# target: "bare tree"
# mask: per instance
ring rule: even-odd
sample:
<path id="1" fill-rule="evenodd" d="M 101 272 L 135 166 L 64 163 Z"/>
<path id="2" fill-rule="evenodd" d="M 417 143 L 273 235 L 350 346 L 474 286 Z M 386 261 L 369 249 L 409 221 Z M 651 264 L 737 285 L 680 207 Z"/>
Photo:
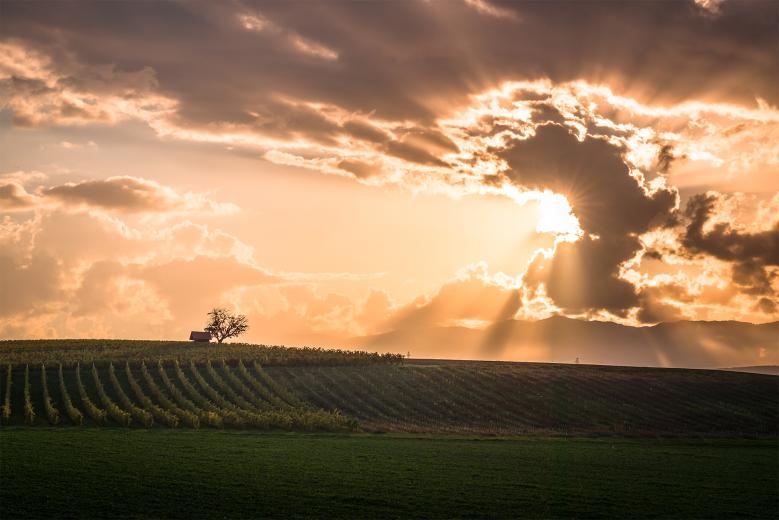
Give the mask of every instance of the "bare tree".
<path id="1" fill-rule="evenodd" d="M 204 330 L 211 333 L 217 340 L 220 344 L 227 338 L 239 336 L 248 330 L 248 321 L 246 315 L 236 315 L 223 308 L 215 308 L 208 313 L 209 321 Z"/>

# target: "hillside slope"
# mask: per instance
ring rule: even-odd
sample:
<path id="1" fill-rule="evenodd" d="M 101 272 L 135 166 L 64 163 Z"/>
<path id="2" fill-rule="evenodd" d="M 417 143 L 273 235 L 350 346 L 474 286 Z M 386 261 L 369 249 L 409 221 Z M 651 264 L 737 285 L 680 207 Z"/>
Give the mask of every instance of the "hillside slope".
<path id="1" fill-rule="evenodd" d="M 226 363 L 126 363 L 62 368 L 50 363 L 45 374 L 40 365 L 12 365 L 9 387 L 8 365 L 0 369 L 2 423 L 16 425 L 99 426 L 256 429 L 267 430 L 348 430 L 512 435 L 517 434 L 624 435 L 775 436 L 779 428 L 779 376 L 721 371 L 523 363 L 417 360 L 400 365 L 268 366 L 234 360 Z M 73 409 L 78 409 L 83 417 L 75 419 Z"/>
<path id="2" fill-rule="evenodd" d="M 291 389 L 302 398 L 327 410 L 339 410 L 358 419 L 363 427 L 370 430 L 514 434 L 532 433 L 653 435 L 658 434 L 733 435 L 772 435 L 779 429 L 779 377 L 719 371 L 546 364 L 453 361 L 437 360 L 390 367 L 274 367 L 267 369 L 273 378 Z"/>

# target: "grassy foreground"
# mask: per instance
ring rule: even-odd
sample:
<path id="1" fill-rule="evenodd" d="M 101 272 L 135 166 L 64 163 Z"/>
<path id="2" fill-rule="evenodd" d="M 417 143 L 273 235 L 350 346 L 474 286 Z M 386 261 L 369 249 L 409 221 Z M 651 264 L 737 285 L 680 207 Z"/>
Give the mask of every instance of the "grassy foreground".
<path id="1" fill-rule="evenodd" d="M 472 438 L 416 436 L 265 434 L 231 431 L 198 431 L 11 427 L 0 431 L 0 518 L 121 517 L 190 518 L 391 517 L 416 518 L 489 517 L 776 517 L 777 507 L 776 441 L 574 439 Z"/>

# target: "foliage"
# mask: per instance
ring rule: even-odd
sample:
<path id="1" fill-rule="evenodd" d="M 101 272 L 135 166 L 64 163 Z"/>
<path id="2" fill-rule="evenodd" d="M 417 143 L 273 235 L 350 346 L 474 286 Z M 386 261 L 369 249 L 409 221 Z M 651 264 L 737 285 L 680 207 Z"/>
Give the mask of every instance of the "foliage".
<path id="1" fill-rule="evenodd" d="M 96 424 L 100 425 L 104 423 L 107 417 L 107 411 L 96 406 L 89 396 L 83 383 L 81 376 L 80 364 L 77 364 L 75 371 L 78 391 L 81 401 L 89 416 Z"/>
<path id="2" fill-rule="evenodd" d="M 34 425 L 36 415 L 32 404 L 29 377 L 29 367 L 27 364 L 25 368 L 23 392 L 24 402 L 24 422 L 29 425 Z"/>
<path id="3" fill-rule="evenodd" d="M 250 391 L 259 398 L 269 402 L 274 408 L 290 408 L 290 404 L 284 400 L 283 395 L 260 382 L 251 374 L 240 359 L 237 364 L 239 373 L 243 380 L 247 382 L 251 387 Z M 223 362 L 226 371 L 230 368 Z"/>
<path id="4" fill-rule="evenodd" d="M 73 405 L 66 386 L 62 365 L 60 364 L 58 368 L 60 391 L 61 397 L 65 407 L 66 412 L 71 422 L 75 425 L 83 425 L 83 414 Z"/>
<path id="5" fill-rule="evenodd" d="M 179 423 L 179 417 L 175 414 L 174 409 L 166 410 L 155 404 L 146 394 L 143 389 L 134 376 L 130 367 L 129 363 L 125 363 L 125 374 L 128 382 L 137 400 L 142 405 L 144 409 L 149 411 L 154 418 L 169 427 L 176 428 Z M 113 365 L 110 369 L 113 370 Z M 118 380 L 116 384 L 118 385 Z"/>
<path id="6" fill-rule="evenodd" d="M 132 418 L 137 422 L 141 424 L 146 428 L 152 427 L 154 421 L 152 413 L 141 408 L 135 405 L 124 391 L 121 384 L 118 379 L 113 364 L 109 364 L 109 378 L 113 386 L 115 394 L 118 398 L 121 405 L 125 411 L 128 411 Z"/>
<path id="7" fill-rule="evenodd" d="M 0 417 L 3 423 L 6 423 L 10 421 L 11 413 L 12 410 L 11 405 L 12 377 L 12 366 L 9 364 L 7 367 L 7 372 L 6 376 L 4 396 L 3 400 L 2 409 L 0 412 Z"/>
<path id="8" fill-rule="evenodd" d="M 141 372 L 146 386 L 153 397 L 165 411 L 173 414 L 183 422 L 187 426 L 196 429 L 200 427 L 200 421 L 197 415 L 186 409 L 182 409 L 167 396 L 157 384 L 144 363 L 141 363 Z M 131 375 L 129 363 L 127 363 L 126 368 L 129 378 Z M 131 378 L 131 384 L 135 380 Z"/>
<path id="9" fill-rule="evenodd" d="M 42 383 L 44 407 L 47 417 L 47 419 L 51 425 L 57 425 L 60 421 L 60 414 L 54 405 L 48 390 L 48 385 L 45 365 L 41 364 L 41 379 Z"/>
<path id="10" fill-rule="evenodd" d="M 61 363 L 66 367 L 73 367 L 78 363 L 93 363 L 101 367 L 106 366 L 111 362 L 138 362 L 155 363 L 160 360 L 169 365 L 175 360 L 203 362 L 214 357 L 213 347 L 206 343 L 166 341 L 97 339 L 81 339 L 77 340 L 0 340 L 0 363 L 15 365 L 49 363 Z M 350 365 L 401 364 L 404 358 L 398 354 L 380 354 L 361 351 L 307 347 L 291 347 L 259 345 L 240 343 L 228 343 L 219 347 L 219 356 L 232 364 L 239 359 L 249 362 L 256 361 L 265 366 L 275 366 L 330 365 L 335 366 Z"/>
<path id="11" fill-rule="evenodd" d="M 321 409 L 338 410 L 359 420 L 362 427 L 368 431 L 423 432 L 514 435 L 518 434 L 613 435 L 645 436 L 650 435 L 769 436 L 779 432 L 779 377 L 711 371 L 538 364 L 440 361 L 399 366 L 343 367 L 272 367 L 264 370 L 276 384 L 284 384 L 297 396 Z"/>
<path id="12" fill-rule="evenodd" d="M 106 392 L 99 376 L 98 370 L 95 365 L 92 365 L 92 373 L 93 379 L 99 398 L 109 417 L 116 421 L 121 426 L 129 427 L 132 421 L 132 417 L 130 413 L 123 409 L 110 398 Z"/>
<path id="13" fill-rule="evenodd" d="M 222 308 L 214 308 L 208 314 L 209 318 L 208 323 L 204 330 L 210 333 L 220 344 L 226 339 L 233 337 L 237 337 L 248 330 L 248 318 L 244 315 L 238 315 L 232 314 L 229 310 Z"/>

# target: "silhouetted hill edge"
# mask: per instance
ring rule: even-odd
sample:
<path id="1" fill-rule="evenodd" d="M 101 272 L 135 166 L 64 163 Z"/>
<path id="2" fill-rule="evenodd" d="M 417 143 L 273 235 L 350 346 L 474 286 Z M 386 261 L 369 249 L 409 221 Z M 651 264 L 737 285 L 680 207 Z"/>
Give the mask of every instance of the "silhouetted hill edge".
<path id="1" fill-rule="evenodd" d="M 760 366 L 779 364 L 779 322 L 756 324 L 733 321 L 685 321 L 667 322 L 645 327 L 633 327 L 605 321 L 585 321 L 562 317 L 552 317 L 537 321 L 508 320 L 497 322 L 484 329 L 455 326 L 418 327 L 353 338 L 348 345 L 373 350 L 411 353 L 412 357 L 528 361 L 572 363 L 578 358 L 581 363 L 638 366 L 705 368 Z"/>

